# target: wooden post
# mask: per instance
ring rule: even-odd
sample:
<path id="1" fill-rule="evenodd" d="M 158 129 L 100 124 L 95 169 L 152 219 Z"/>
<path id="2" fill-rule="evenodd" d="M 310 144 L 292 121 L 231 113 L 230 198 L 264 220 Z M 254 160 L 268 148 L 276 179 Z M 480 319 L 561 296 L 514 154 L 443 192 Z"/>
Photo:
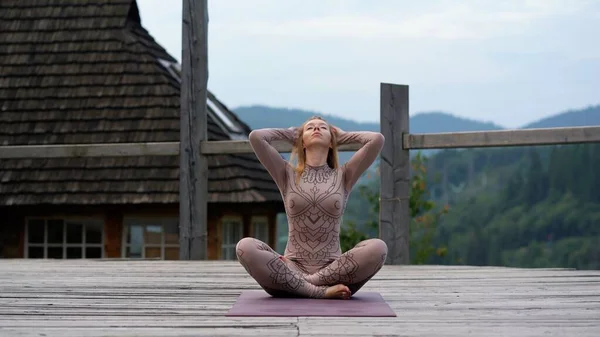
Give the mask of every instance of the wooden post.
<path id="1" fill-rule="evenodd" d="M 380 155 L 380 221 L 379 228 L 380 238 L 388 245 L 388 254 L 385 264 L 409 264 L 409 231 L 410 221 L 409 204 L 410 182 L 410 165 L 409 150 L 403 148 L 404 135 L 409 133 L 409 105 L 408 86 L 382 83 L 380 88 L 381 92 L 380 101 L 380 124 L 381 132 L 385 138 L 385 144 Z"/>
<path id="2" fill-rule="evenodd" d="M 207 192 L 208 188 L 207 163 L 205 156 L 200 152 L 200 143 L 207 140 L 207 88 L 208 76 L 207 37 L 208 19 L 207 0 L 183 0 L 182 39 L 182 65 L 180 133 L 180 189 L 179 198 L 180 210 L 179 214 L 180 232 L 180 260 L 204 260 L 207 256 Z"/>

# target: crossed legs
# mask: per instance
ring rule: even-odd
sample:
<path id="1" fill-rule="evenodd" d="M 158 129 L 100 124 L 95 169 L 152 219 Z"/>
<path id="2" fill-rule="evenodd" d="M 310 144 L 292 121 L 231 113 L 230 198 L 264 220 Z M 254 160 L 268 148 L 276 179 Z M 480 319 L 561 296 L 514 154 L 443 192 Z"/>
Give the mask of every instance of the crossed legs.
<path id="1" fill-rule="evenodd" d="M 318 286 L 311 284 L 304 279 L 299 271 L 291 269 L 283 260 L 282 256 L 274 251 L 266 244 L 259 240 L 247 237 L 239 241 L 236 247 L 236 254 L 238 259 L 247 271 L 258 283 L 266 292 L 273 296 L 290 296 L 295 295 L 304 297 L 319 298 L 324 298 L 328 286 Z"/>
<path id="2" fill-rule="evenodd" d="M 317 286 L 324 285 L 329 285 L 341 283 L 347 286 L 352 294 L 356 293 L 365 284 L 380 270 L 384 263 L 387 255 L 387 246 L 384 241 L 377 239 L 369 239 L 360 242 L 333 262 L 317 272 L 306 277 L 307 281 Z"/>
<path id="3" fill-rule="evenodd" d="M 346 292 L 354 294 L 381 269 L 387 254 L 387 246 L 381 239 L 370 239 L 360 242 L 352 249 L 343 254 L 336 260 L 314 274 L 307 275 L 291 264 L 284 261 L 284 257 L 272 250 L 268 245 L 261 241 L 253 238 L 244 238 L 238 242 L 236 249 L 237 258 L 247 271 L 268 294 L 278 297 L 296 296 L 316 298 L 343 297 Z"/>

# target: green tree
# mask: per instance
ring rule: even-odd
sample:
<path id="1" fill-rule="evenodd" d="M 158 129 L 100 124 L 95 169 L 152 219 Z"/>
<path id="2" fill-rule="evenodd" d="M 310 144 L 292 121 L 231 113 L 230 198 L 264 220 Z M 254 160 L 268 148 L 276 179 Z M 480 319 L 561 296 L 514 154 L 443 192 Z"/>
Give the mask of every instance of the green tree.
<path id="1" fill-rule="evenodd" d="M 448 212 L 448 206 L 445 206 L 441 209 L 437 209 L 435 202 L 429 199 L 429 190 L 427 184 L 427 167 L 426 169 L 427 158 L 422 156 L 420 152 L 413 159 L 411 165 L 411 186 L 409 202 L 409 206 L 411 219 L 410 230 L 410 255 L 412 264 L 424 264 L 428 262 L 432 256 L 444 257 L 447 253 L 447 247 L 443 245 L 435 245 L 434 240 L 437 231 L 437 225 L 439 224 L 441 216 Z"/>
<path id="2" fill-rule="evenodd" d="M 545 199 L 547 195 L 547 182 L 546 173 L 543 167 L 540 155 L 536 149 L 530 148 L 529 152 L 530 162 L 527 178 L 525 189 L 526 200 L 531 206 Z"/>
<path id="3" fill-rule="evenodd" d="M 429 193 L 427 186 L 427 174 L 426 163 L 427 159 L 419 153 L 411 160 L 411 177 L 409 206 L 411 218 L 410 229 L 410 252 L 412 264 L 423 264 L 428 262 L 432 256 L 443 257 L 447 254 L 447 248 L 442 245 L 436 245 L 434 241 L 440 217 L 448 212 L 447 206 L 437 210 L 436 204 L 428 199 Z M 371 206 L 371 220 L 364 224 L 365 229 L 374 229 L 378 234 L 379 202 L 379 181 L 378 179 L 369 184 L 359 186 L 359 191 Z M 343 251 L 347 251 L 359 242 L 372 237 L 363 231 L 358 230 L 356 224 L 348 221 L 341 230 L 341 246 Z"/>

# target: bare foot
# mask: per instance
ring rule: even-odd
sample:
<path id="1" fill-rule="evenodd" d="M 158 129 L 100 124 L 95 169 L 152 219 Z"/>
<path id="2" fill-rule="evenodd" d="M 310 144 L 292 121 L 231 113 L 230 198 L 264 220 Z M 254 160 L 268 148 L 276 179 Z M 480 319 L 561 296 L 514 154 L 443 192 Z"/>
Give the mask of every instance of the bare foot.
<path id="1" fill-rule="evenodd" d="M 338 284 L 338 285 L 328 287 L 325 294 L 324 298 L 333 299 L 349 299 L 351 295 L 351 293 L 348 287 L 342 284 Z"/>

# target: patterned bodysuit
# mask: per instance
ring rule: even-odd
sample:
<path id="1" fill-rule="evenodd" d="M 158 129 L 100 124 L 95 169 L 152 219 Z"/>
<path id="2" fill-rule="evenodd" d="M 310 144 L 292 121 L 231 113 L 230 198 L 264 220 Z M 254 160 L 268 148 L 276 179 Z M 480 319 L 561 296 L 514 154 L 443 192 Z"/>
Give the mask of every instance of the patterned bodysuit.
<path id="1" fill-rule="evenodd" d="M 379 154 L 383 145 L 384 139 L 380 133 L 370 132 L 344 132 L 338 135 L 338 144 L 361 143 L 361 147 L 348 162 L 336 169 L 331 169 L 328 165 L 313 167 L 307 165 L 297 185 L 294 168 L 285 160 L 271 144 L 272 141 L 283 140 L 293 143 L 296 129 L 261 129 L 252 131 L 249 137 L 251 145 L 258 158 L 273 178 L 282 195 L 286 211 L 289 229 L 288 242 L 283 256 L 274 251 L 265 243 L 259 240 L 247 237 L 239 241 L 236 248 L 237 258 L 247 271 L 265 291 L 273 296 L 293 296 L 322 298 L 328 286 L 345 283 L 353 294 L 378 272 L 384 263 L 387 253 L 387 245 L 381 239 L 370 239 L 360 242 L 352 249 L 342 254 L 340 244 L 340 228 L 349 193 L 361 175 L 374 161 Z"/>

